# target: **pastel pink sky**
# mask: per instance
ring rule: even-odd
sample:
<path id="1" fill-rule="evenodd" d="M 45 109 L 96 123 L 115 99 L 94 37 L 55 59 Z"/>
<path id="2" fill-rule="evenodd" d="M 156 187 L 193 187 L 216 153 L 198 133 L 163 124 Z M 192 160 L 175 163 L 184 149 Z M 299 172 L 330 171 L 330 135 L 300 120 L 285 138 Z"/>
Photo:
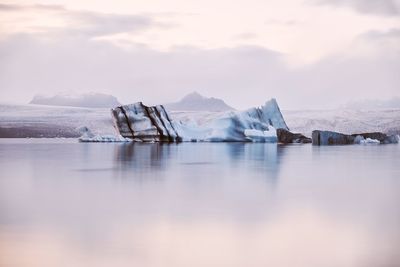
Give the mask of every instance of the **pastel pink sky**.
<path id="1" fill-rule="evenodd" d="M 383 99 L 400 95 L 400 0 L 263 0 L 218 1 L 148 0 L 144 1 L 46 0 L 32 1 L 26 0 L 0 1 L 0 98 L 2 102 L 27 102 L 37 93 L 52 94 L 62 91 L 89 92 L 93 91 L 114 94 L 123 104 L 142 100 L 150 104 L 163 103 L 176 100 L 188 92 L 197 91 L 208 96 L 221 97 L 234 107 L 243 108 L 261 104 L 270 97 L 276 97 L 284 108 L 320 108 L 333 107 L 355 99 Z"/>

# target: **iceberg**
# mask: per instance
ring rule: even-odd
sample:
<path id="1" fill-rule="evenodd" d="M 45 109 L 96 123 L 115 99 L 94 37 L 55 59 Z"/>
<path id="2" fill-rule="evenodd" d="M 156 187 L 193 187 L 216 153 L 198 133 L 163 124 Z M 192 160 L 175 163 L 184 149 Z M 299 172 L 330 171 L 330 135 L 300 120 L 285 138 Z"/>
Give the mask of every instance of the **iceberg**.
<path id="1" fill-rule="evenodd" d="M 293 133 L 285 129 L 279 128 L 277 131 L 278 142 L 280 143 L 287 144 L 292 143 L 301 144 L 310 143 L 312 142 L 311 138 L 307 137 L 302 134 L 298 133 Z"/>
<path id="2" fill-rule="evenodd" d="M 215 113 L 200 121 L 191 120 L 181 121 L 177 115 L 176 119 L 167 112 L 163 105 L 151 106 L 147 106 L 140 102 L 128 105 L 119 106 L 111 110 L 114 125 L 119 135 L 134 141 L 149 142 L 211 142 L 277 142 L 276 128 L 280 128 L 289 130 L 279 108 L 275 99 L 271 99 L 262 106 L 242 111 L 231 111 Z"/>
<path id="3" fill-rule="evenodd" d="M 312 132 L 312 145 L 337 145 L 360 144 L 388 144 L 399 143 L 399 139 L 398 135 L 388 135 L 380 132 L 364 133 L 355 134 L 349 135 L 331 131 L 324 131 L 316 130 Z"/>

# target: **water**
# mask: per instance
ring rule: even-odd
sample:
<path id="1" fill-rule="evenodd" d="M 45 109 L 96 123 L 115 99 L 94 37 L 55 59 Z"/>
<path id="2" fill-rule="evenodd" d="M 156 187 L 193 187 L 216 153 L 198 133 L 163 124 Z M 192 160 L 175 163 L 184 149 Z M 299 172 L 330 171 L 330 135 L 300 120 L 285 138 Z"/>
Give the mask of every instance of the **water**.
<path id="1" fill-rule="evenodd" d="M 314 147 L 310 145 L 293 145 L 225 143 L 194 143 L 165 145 L 153 144 L 90 144 L 78 143 L 74 140 L 33 140 L 1 139 L 0 144 L 0 266 L 143 266 L 238 266 L 355 267 L 400 266 L 400 145 Z"/>

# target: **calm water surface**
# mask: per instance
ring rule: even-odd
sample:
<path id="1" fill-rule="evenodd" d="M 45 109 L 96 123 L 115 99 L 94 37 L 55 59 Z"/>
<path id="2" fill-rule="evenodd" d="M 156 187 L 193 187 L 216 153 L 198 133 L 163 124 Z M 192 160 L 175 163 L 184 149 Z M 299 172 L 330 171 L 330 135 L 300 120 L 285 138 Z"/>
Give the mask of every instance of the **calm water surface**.
<path id="1" fill-rule="evenodd" d="M 310 145 L 293 145 L 226 143 L 194 143 L 166 145 L 152 144 L 85 144 L 70 140 L 31 140 L 1 139 L 0 144 L 0 266 L 117 266 L 139 266 L 143 267 L 168 266 L 194 266 L 351 267 L 392 267 L 400 265 L 400 145 L 314 147 Z"/>

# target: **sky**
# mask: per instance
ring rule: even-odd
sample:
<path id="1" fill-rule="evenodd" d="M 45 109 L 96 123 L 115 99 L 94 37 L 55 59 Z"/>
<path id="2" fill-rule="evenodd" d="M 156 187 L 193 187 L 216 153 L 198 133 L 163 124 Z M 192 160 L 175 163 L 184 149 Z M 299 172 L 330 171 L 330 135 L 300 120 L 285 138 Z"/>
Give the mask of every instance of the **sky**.
<path id="1" fill-rule="evenodd" d="M 332 108 L 347 102 L 362 99 L 388 99 L 400 95 L 400 0 L 192 0 L 116 0 L 110 1 L 88 0 L 16 0 L 10 1 L 0 0 L 0 102 L 27 103 L 36 94 L 52 95 L 61 92 L 83 93 L 94 92 L 112 94 L 125 104 L 138 101 L 153 104 L 172 102 L 193 91 L 209 96 L 222 98 L 229 104 L 240 109 L 260 105 L 270 98 L 275 97 L 283 109 L 311 109 Z"/>

